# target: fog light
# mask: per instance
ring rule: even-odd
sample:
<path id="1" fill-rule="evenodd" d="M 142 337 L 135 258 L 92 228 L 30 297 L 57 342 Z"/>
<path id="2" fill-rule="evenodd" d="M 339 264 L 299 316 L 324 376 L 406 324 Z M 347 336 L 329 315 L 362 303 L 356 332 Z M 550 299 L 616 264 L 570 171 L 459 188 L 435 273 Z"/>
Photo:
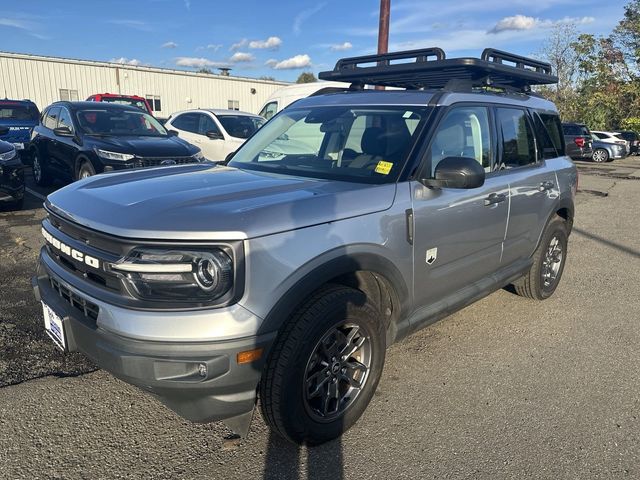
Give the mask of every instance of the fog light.
<path id="1" fill-rule="evenodd" d="M 103 171 L 105 172 L 109 172 L 114 170 L 112 166 L 105 166 Z"/>
<path id="2" fill-rule="evenodd" d="M 207 376 L 207 365 L 204 363 L 199 363 L 198 366 L 198 372 L 200 376 L 204 378 L 205 377 Z"/>

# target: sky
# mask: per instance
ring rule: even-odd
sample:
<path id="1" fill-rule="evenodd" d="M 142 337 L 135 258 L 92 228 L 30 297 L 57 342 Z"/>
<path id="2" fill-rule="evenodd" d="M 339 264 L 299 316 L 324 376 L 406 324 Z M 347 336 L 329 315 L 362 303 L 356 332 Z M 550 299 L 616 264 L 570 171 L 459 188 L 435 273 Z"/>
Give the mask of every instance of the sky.
<path id="1" fill-rule="evenodd" d="M 4 51 L 192 70 L 204 67 L 216 72 L 218 67 L 230 67 L 232 75 L 251 77 L 267 76 L 286 81 L 294 81 L 302 71 L 318 72 L 331 69 L 340 57 L 376 53 L 379 0 L 224 0 L 112 0 L 108 1 L 80 0 L 52 1 L 48 0 L 12 1 L 2 0 L 3 6 L 0 10 L 0 50 Z M 486 47 L 494 47 L 525 55 L 537 54 L 554 25 L 565 22 L 575 22 L 581 32 L 608 35 L 622 17 L 626 0 L 576 0 L 392 0 L 389 51 L 436 46 L 443 48 L 449 57 L 477 55 Z"/>

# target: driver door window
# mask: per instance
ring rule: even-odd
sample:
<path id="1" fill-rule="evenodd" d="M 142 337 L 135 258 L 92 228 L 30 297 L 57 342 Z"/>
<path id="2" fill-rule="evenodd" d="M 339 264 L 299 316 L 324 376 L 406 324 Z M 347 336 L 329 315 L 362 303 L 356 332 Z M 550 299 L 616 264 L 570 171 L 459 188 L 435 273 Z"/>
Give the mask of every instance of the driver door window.
<path id="1" fill-rule="evenodd" d="M 201 135 L 206 135 L 208 132 L 213 131 L 220 134 L 220 130 L 213 120 L 209 115 L 203 114 L 199 114 L 199 122 L 198 133 Z"/>
<path id="2" fill-rule="evenodd" d="M 448 157 L 466 157 L 474 159 L 483 166 L 486 172 L 490 172 L 492 168 L 493 151 L 491 147 L 491 137 L 488 111 L 486 107 L 468 106 L 470 107 L 457 107 L 450 110 L 442 120 L 433 138 L 429 154 L 430 155 L 431 175 L 432 177 L 439 162 Z"/>

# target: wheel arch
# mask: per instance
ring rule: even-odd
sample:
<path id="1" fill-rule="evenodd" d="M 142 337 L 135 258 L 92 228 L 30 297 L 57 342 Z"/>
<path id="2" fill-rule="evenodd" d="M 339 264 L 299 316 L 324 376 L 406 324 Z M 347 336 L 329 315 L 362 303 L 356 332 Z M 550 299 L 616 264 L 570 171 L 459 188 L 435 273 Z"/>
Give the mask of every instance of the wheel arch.
<path id="1" fill-rule="evenodd" d="M 394 341 L 397 321 L 401 318 L 409 300 L 409 289 L 406 282 L 399 269 L 388 259 L 381 255 L 372 253 L 363 253 L 353 254 L 345 253 L 324 262 L 303 275 L 276 303 L 266 316 L 259 330 L 259 334 L 278 330 L 294 312 L 300 306 L 317 290 L 327 284 L 334 283 L 352 287 L 362 291 L 378 306 L 385 320 L 388 332 L 387 339 L 390 344 Z"/>

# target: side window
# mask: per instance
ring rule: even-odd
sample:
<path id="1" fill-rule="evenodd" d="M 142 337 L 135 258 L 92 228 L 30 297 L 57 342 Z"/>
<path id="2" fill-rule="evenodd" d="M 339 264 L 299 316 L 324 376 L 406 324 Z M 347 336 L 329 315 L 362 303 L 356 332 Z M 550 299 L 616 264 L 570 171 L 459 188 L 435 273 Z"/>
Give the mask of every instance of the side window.
<path id="1" fill-rule="evenodd" d="M 67 127 L 73 132 L 74 130 L 73 123 L 71 119 L 71 116 L 69 112 L 66 108 L 62 108 L 61 107 L 59 116 L 58 127 Z"/>
<path id="2" fill-rule="evenodd" d="M 261 116 L 268 120 L 269 119 L 274 116 L 277 112 L 277 103 L 275 100 L 274 102 L 270 102 L 263 107 L 259 114 Z"/>
<path id="3" fill-rule="evenodd" d="M 212 118 L 206 114 L 199 114 L 200 118 L 199 125 L 199 129 L 198 133 L 205 136 L 208 131 L 214 131 L 220 133 L 219 129 Z"/>
<path id="4" fill-rule="evenodd" d="M 431 176 L 433 174 L 438 163 L 446 157 L 464 157 L 473 158 L 483 166 L 486 172 L 491 171 L 492 163 L 491 133 L 487 107 L 480 107 L 470 106 L 468 107 L 455 107 L 446 114 L 434 135 L 430 150 Z"/>
<path id="5" fill-rule="evenodd" d="M 53 107 L 48 109 L 46 115 L 44 119 L 44 126 L 49 129 L 54 130 L 57 126 L 60 109 L 60 107 Z"/>
<path id="6" fill-rule="evenodd" d="M 539 116 L 534 112 L 532 112 L 532 117 L 536 139 L 537 145 L 537 158 L 540 162 L 542 160 L 556 158 L 560 156 L 547 131 L 547 130 Z"/>
<path id="7" fill-rule="evenodd" d="M 186 113 L 178 116 L 171 124 L 177 129 L 192 133 L 199 134 L 199 114 L 195 113 Z"/>
<path id="8" fill-rule="evenodd" d="M 536 163 L 536 154 L 535 143 L 533 133 L 525 111 L 513 108 L 496 108 L 498 127 L 501 133 L 502 149 L 502 153 L 498 168 L 501 169 L 507 169 L 527 166 Z"/>
<path id="9" fill-rule="evenodd" d="M 563 155 L 565 151 L 564 136 L 559 115 L 555 114 L 551 114 L 539 113 L 539 117 L 544 125 L 549 136 L 558 154 Z"/>

